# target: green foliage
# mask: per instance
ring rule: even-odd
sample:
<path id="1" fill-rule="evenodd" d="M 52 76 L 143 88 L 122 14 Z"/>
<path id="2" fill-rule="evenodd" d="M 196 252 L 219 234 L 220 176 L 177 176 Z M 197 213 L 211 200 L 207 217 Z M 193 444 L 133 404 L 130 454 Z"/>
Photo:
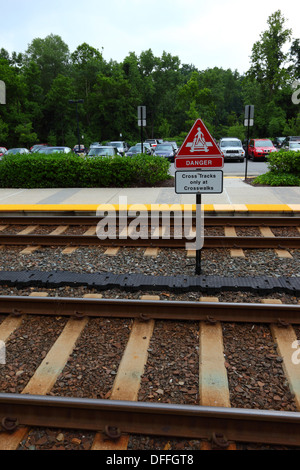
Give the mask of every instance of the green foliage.
<path id="1" fill-rule="evenodd" d="M 227 137 L 235 137 L 241 140 L 242 142 L 245 138 L 245 126 L 244 126 L 240 124 L 236 124 L 231 126 L 230 126 L 227 131 Z"/>
<path id="2" fill-rule="evenodd" d="M 253 182 L 255 184 L 265 185 L 272 186 L 300 186 L 300 176 L 298 176 L 288 173 L 279 173 L 277 174 L 272 172 L 268 172 L 255 178 Z"/>
<path id="3" fill-rule="evenodd" d="M 43 39 L 39 38 L 35 38 L 30 45 L 29 45 L 25 55 L 25 63 L 31 62 L 35 62 L 38 66 L 41 72 L 41 81 L 44 92 L 48 92 L 52 82 L 58 74 L 63 74 L 67 72 L 69 60 L 69 49 L 60 36 L 52 34 Z"/>
<path id="4" fill-rule="evenodd" d="M 273 152 L 269 155 L 268 160 L 268 165 L 271 172 L 276 173 L 290 173 L 295 175 L 300 176 L 300 152 L 296 151 L 281 151 L 277 152 Z"/>
<path id="5" fill-rule="evenodd" d="M 167 159 L 152 156 L 138 155 L 131 157 L 122 157 L 118 156 L 113 158 L 107 157 L 82 157 L 72 154 L 57 153 L 51 155 L 38 154 L 5 156 L 0 162 L 0 188 L 33 188 L 98 187 L 117 187 L 150 186 L 169 178 L 168 172 L 170 164 Z"/>
<path id="6" fill-rule="evenodd" d="M 25 147 L 29 145 L 30 147 L 30 142 L 32 142 L 37 140 L 37 134 L 34 132 L 32 132 L 32 124 L 31 122 L 29 123 L 20 124 L 16 127 L 15 131 L 17 135 L 19 135 L 18 141 Z"/>
<path id="7" fill-rule="evenodd" d="M 268 165 L 270 170 L 266 173 L 255 178 L 254 184 L 258 184 L 274 186 L 300 186 L 300 152 L 294 151 L 280 151 L 271 153 L 268 159 Z"/>
<path id="8" fill-rule="evenodd" d="M 288 121 L 284 127 L 284 131 L 283 135 L 300 135 L 300 111 L 297 115 L 289 120 Z"/>
<path id="9" fill-rule="evenodd" d="M 267 98 L 271 98 L 280 87 L 288 78 L 287 72 L 283 67 L 288 59 L 288 54 L 283 52 L 283 49 L 287 41 L 291 39 L 292 30 L 285 28 L 285 23 L 286 21 L 279 9 L 269 17 L 267 21 L 269 28 L 260 35 L 260 41 L 258 41 L 253 45 L 251 59 L 250 75 L 254 77 L 263 85 Z"/>
<path id="10" fill-rule="evenodd" d="M 0 116 L 0 142 L 6 142 L 7 137 L 8 139 L 9 132 L 8 125 L 4 123 Z"/>

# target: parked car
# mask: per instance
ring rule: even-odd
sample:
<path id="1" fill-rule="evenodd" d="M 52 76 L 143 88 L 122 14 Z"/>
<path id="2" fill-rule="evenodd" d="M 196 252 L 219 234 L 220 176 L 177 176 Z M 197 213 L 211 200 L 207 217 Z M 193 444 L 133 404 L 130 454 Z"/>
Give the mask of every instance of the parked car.
<path id="1" fill-rule="evenodd" d="M 69 147 L 61 146 L 55 146 L 51 147 L 43 147 L 39 149 L 36 153 L 42 154 L 46 154 L 61 153 L 65 153 L 65 154 L 73 152 L 71 151 L 73 150 Z"/>
<path id="2" fill-rule="evenodd" d="M 300 151 L 300 141 L 291 141 L 289 144 L 289 150 L 294 151 Z"/>
<path id="3" fill-rule="evenodd" d="M 30 152 L 33 153 L 34 153 L 40 149 L 40 148 L 44 147 L 48 147 L 48 144 L 37 144 L 33 145 L 30 149 Z"/>
<path id="4" fill-rule="evenodd" d="M 7 151 L 8 150 L 4 147 L 0 147 L 0 156 L 3 156 Z"/>
<path id="5" fill-rule="evenodd" d="M 116 147 L 108 146 L 101 146 L 97 147 L 94 147 L 89 151 L 87 156 L 90 157 L 103 156 L 110 157 L 114 157 L 118 155 L 121 156 Z"/>
<path id="6" fill-rule="evenodd" d="M 249 158 L 254 160 L 255 159 L 265 159 L 270 153 L 278 151 L 270 139 L 251 139 L 249 144 L 248 151 Z"/>
<path id="7" fill-rule="evenodd" d="M 150 144 L 153 149 L 155 149 L 158 144 L 163 143 L 161 139 L 160 140 L 156 139 L 146 139 L 145 142 Z"/>
<path id="8" fill-rule="evenodd" d="M 5 155 L 9 155 L 24 154 L 28 154 L 31 152 L 26 148 L 14 148 L 7 150 L 5 153 Z"/>
<path id="9" fill-rule="evenodd" d="M 40 147 L 32 153 L 34 153 L 43 154 L 48 153 L 48 149 L 52 147 L 50 146 L 42 146 Z"/>
<path id="10" fill-rule="evenodd" d="M 86 150 L 84 145 L 82 144 L 80 145 L 80 149 L 79 151 L 79 146 L 78 144 L 73 147 L 73 152 L 79 154 L 86 154 Z"/>
<path id="11" fill-rule="evenodd" d="M 244 161 L 245 153 L 245 151 L 243 147 L 242 142 L 240 139 L 233 137 L 228 137 L 226 138 L 222 138 L 219 143 L 219 147 L 224 157 L 224 160 L 231 160 L 229 161 L 236 160 L 242 162 Z"/>
<path id="12" fill-rule="evenodd" d="M 98 147 L 102 145 L 100 142 L 93 142 L 90 146 L 89 150 L 95 147 Z"/>
<path id="13" fill-rule="evenodd" d="M 274 141 L 273 142 L 274 146 L 279 149 L 279 147 L 280 149 L 283 142 L 285 139 L 285 137 L 275 137 Z"/>
<path id="14" fill-rule="evenodd" d="M 117 148 L 117 150 L 120 154 L 124 155 L 129 149 L 127 142 L 123 141 L 112 141 L 107 143 L 107 146 L 111 146 Z"/>
<path id="15" fill-rule="evenodd" d="M 179 149 L 177 143 L 174 141 L 165 141 L 160 143 L 164 143 L 166 144 L 168 143 L 172 145 L 176 152 L 178 152 Z"/>
<path id="16" fill-rule="evenodd" d="M 281 148 L 281 149 L 285 150 L 289 150 L 289 144 L 292 142 L 296 142 L 300 141 L 300 136 L 287 136 L 282 143 Z"/>
<path id="17" fill-rule="evenodd" d="M 156 147 L 153 155 L 155 156 L 159 156 L 167 158 L 169 161 L 174 162 L 174 158 L 177 152 L 171 143 L 167 143 L 163 142 L 165 143 L 159 144 Z"/>
<path id="18" fill-rule="evenodd" d="M 129 148 L 129 149 L 125 154 L 125 156 L 130 156 L 142 153 L 141 143 L 138 143 L 133 146 Z M 149 143 L 143 143 L 143 153 L 145 153 L 149 155 L 153 155 L 153 151 Z"/>

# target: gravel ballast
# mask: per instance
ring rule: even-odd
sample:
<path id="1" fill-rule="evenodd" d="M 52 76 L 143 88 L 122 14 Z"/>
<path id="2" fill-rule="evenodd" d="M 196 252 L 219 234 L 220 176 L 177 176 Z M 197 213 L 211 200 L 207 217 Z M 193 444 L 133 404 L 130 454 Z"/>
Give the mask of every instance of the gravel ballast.
<path id="1" fill-rule="evenodd" d="M 224 358 L 228 376 L 231 407 L 293 411 L 297 409 L 284 372 L 282 360 L 279 355 L 268 325 L 222 323 L 224 343 Z M 156 321 L 148 352 L 148 359 L 141 381 L 138 400 L 147 401 L 197 405 L 199 400 L 199 324 L 195 322 Z M 138 273 L 150 275 L 195 275 L 195 258 L 188 258 L 185 250 L 160 249 L 157 258 L 144 257 L 145 249 L 121 248 L 116 256 L 104 255 L 105 249 L 100 247 L 81 247 L 69 255 L 62 254 L 63 247 L 53 247 L 41 248 L 28 256 L 20 254 L 21 247 L 11 247 L 0 250 L 0 269 L 11 271 L 27 270 L 87 272 Z M 109 399 L 116 374 L 131 331 L 132 320 L 95 318 L 88 321 L 64 369 L 51 391 L 51 395 Z M 28 316 L 21 326 L 10 338 L 7 344 L 8 367 L 0 371 L 0 390 L 9 393 L 20 393 L 61 332 L 68 319 Z M 288 250 L 294 258 L 279 258 L 274 250 L 244 250 L 245 258 L 232 258 L 228 249 L 203 250 L 201 260 L 203 274 L 230 277 L 265 276 L 300 276 L 300 250 Z M 92 433 L 74 433 L 61 430 L 47 430 L 37 429 L 20 445 L 21 449 L 89 449 L 92 442 Z M 199 449 L 201 443 L 197 439 L 188 441 L 147 437 L 131 436 L 128 449 L 164 449 L 168 450 Z M 62 297 L 80 297 L 89 293 L 100 294 L 96 289 L 64 287 L 52 289 L 30 287 L 21 289 L 0 285 L 0 295 L 28 295 L 34 292 L 47 292 L 49 296 Z M 171 292 L 127 292 L 121 289 L 101 291 L 103 298 L 138 299 L 144 294 L 157 295 L 163 300 L 200 301 L 200 292 L 188 292 L 179 294 Z M 261 296 L 248 292 L 220 292 L 215 295 L 219 302 L 261 302 Z M 273 293 L 262 297 L 266 299 L 279 299 L 282 303 L 298 304 L 299 297 L 282 293 Z M 300 341 L 300 327 L 294 329 Z M 5 319 L 5 315 L 0 315 L 0 323 Z"/>
<path id="2" fill-rule="evenodd" d="M 149 275 L 195 275 L 195 259 L 187 257 L 187 251 L 183 249 L 160 249 L 157 258 L 144 256 L 145 248 L 121 248 L 116 256 L 110 256 L 104 255 L 105 249 L 100 247 L 81 247 L 71 254 L 62 254 L 63 247 L 43 247 L 28 255 L 20 254 L 21 247 L 10 247 L 0 250 L 0 269 L 6 271 L 33 270 L 50 271 L 54 270 L 61 271 L 84 272 L 88 273 L 107 272 L 119 274 L 129 274 L 133 273 Z M 229 249 L 204 249 L 201 254 L 201 267 L 203 275 L 217 275 L 227 277 L 268 276 L 300 276 L 300 250 L 288 249 L 293 258 L 279 258 L 273 249 L 244 250 L 245 258 L 231 258 Z"/>

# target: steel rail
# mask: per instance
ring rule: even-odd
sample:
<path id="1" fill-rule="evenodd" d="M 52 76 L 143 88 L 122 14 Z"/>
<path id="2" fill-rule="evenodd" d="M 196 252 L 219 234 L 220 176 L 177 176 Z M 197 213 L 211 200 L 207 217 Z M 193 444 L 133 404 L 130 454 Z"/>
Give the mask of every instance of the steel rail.
<path id="1" fill-rule="evenodd" d="M 117 439 L 122 433 L 127 433 L 201 439 L 210 439 L 214 436 L 223 436 L 223 440 L 239 442 L 249 442 L 298 446 L 300 441 L 300 412 L 289 412 L 183 405 L 167 404 L 147 402 L 135 402 L 80 398 L 70 398 L 50 396 L 6 394 L 0 392 L 0 417 L 2 425 L 6 423 L 12 427 L 19 425 L 48 427 L 108 432 L 112 430 Z"/>
<path id="2" fill-rule="evenodd" d="M 15 234 L 8 235 L 0 234 L 0 245 L 18 246 L 19 245 L 44 246 L 105 246 L 138 247 L 185 248 L 187 243 L 193 243 L 194 239 L 186 238 L 149 238 L 139 238 L 135 239 L 129 238 L 107 238 L 102 240 L 96 235 L 62 235 L 28 234 L 25 235 Z M 211 236 L 205 236 L 203 248 L 237 248 L 252 249 L 283 248 L 300 249 L 300 237 L 241 237 Z"/>
<path id="3" fill-rule="evenodd" d="M 224 322 L 277 323 L 281 325 L 300 324 L 300 305 L 244 303 L 169 301 L 117 299 L 109 299 L 54 297 L 14 296 L 0 296 L 0 314 L 25 315 L 75 316 L 76 318 L 93 317 L 137 318 L 142 321 L 155 320 L 205 321 L 212 322 L 220 321 Z"/>
<path id="4" fill-rule="evenodd" d="M 204 226 L 271 226 L 275 227 L 286 226 L 300 226 L 300 215 L 289 216 L 285 215 L 280 216 L 276 215 L 272 216 L 262 214 L 261 216 L 249 214 L 244 216 L 236 215 L 229 216 L 217 215 L 204 215 Z M 54 215 L 5 215 L 0 215 L 0 224 L 3 225 L 7 224 L 11 225 L 15 224 L 20 225 L 86 225 L 95 226 L 103 217 L 91 216 L 76 216 L 67 214 L 58 216 Z M 175 217 L 171 213 L 169 217 L 166 217 L 172 225 L 181 225 L 182 221 Z M 128 216 L 127 219 L 129 223 L 136 218 Z M 159 222 L 163 222 L 164 217 L 160 213 Z M 145 220 L 145 224 L 148 224 L 151 214 Z M 107 215 L 106 220 L 115 219 L 115 218 Z M 120 219 L 116 216 L 116 225 Z M 141 216 L 139 220 L 144 221 Z"/>

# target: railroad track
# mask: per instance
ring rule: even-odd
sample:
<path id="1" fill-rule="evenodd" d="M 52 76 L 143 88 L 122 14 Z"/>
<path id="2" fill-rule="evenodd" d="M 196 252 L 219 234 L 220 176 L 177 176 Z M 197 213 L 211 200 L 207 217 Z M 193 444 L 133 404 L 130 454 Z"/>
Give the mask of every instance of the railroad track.
<path id="1" fill-rule="evenodd" d="M 111 298 L 103 298 L 86 268 L 82 264 L 83 280 L 78 273 L 38 271 L 20 272 L 1 272 L 2 293 L 10 289 L 10 295 L 0 295 L 0 339 L 6 347 L 6 365 L 0 365 L 0 415 L 3 431 L 0 435 L 0 449 L 28 448 L 43 441 L 40 429 L 55 428 L 54 449 L 69 430 L 77 434 L 71 447 L 117 450 L 144 448 L 146 439 L 151 436 L 149 448 L 155 448 L 155 438 L 159 440 L 158 449 L 234 449 L 253 444 L 296 447 L 300 445 L 299 351 L 300 331 L 297 277 L 264 277 L 258 287 L 255 280 L 244 288 L 244 292 L 256 292 L 256 303 L 216 302 L 216 298 L 182 301 L 161 300 L 154 295 L 134 300 Z M 27 245 L 20 253 L 32 253 L 29 266 L 34 266 L 34 251 L 40 248 L 62 246 L 65 253 L 72 253 L 82 247 L 104 246 L 109 249 L 103 254 L 117 255 L 119 247 L 146 247 L 145 255 L 155 257 L 161 248 L 183 248 L 188 238 L 163 239 L 163 220 L 159 221 L 157 238 L 141 239 L 121 238 L 119 226 L 117 239 L 99 240 L 95 233 L 99 217 L 68 216 L 64 217 L 44 216 L 1 216 L 0 221 L 0 243 L 3 253 Z M 273 248 L 279 258 L 293 258 L 285 265 L 290 271 L 296 261 L 300 238 L 299 217 L 232 217 L 206 216 L 204 249 L 229 248 L 232 257 L 244 257 L 243 249 Z M 246 279 L 225 278 L 211 279 L 209 275 L 195 277 L 199 285 L 194 284 L 194 276 L 166 276 L 159 281 L 158 270 L 150 276 L 130 275 L 117 276 L 104 270 L 99 275 L 101 291 L 121 287 L 126 293 L 141 290 L 146 293 L 149 277 L 154 281 L 148 285 L 165 299 L 170 291 L 193 292 L 200 297 L 204 292 L 241 291 Z M 72 277 L 75 290 L 86 284 L 88 294 L 82 298 L 61 297 L 60 282 L 68 293 Z M 286 292 L 292 303 L 281 305 L 279 299 L 264 299 L 261 293 Z M 170 217 L 171 235 L 182 227 L 176 218 Z M 17 294 L 18 288 L 32 293 L 21 297 Z M 13 269 L 25 266 L 22 257 Z M 54 289 L 43 292 L 43 287 L 52 285 Z M 59 257 L 59 269 L 64 269 L 63 260 Z M 147 219 L 144 226 L 149 235 L 150 230 Z M 57 289 L 57 297 L 49 297 Z"/>
<path id="2" fill-rule="evenodd" d="M 105 299 L 99 294 L 88 294 L 83 298 L 66 298 L 48 297 L 48 293 L 33 292 L 28 296 L 0 296 L 0 339 L 7 345 L 7 368 L 4 374 L 0 364 L 0 417 L 5 432 L 0 433 L 0 449 L 19 448 L 21 442 L 33 439 L 36 427 L 79 430 L 91 432 L 87 446 L 92 449 L 134 449 L 145 436 L 156 436 L 165 440 L 163 449 L 171 449 L 174 438 L 184 440 L 195 449 L 217 448 L 234 449 L 246 443 L 292 446 L 300 446 L 300 404 L 298 350 L 293 348 L 300 337 L 300 305 L 283 305 L 280 301 L 264 300 L 252 304 L 216 302 L 215 298 L 200 298 L 198 302 L 161 301 L 158 297 L 149 296 L 136 300 Z M 244 339 L 251 354 L 247 357 L 251 364 L 243 363 Z M 274 399 L 267 409 L 258 401 L 264 397 Z M 256 374 L 253 370 L 255 361 L 262 361 Z M 235 354 L 241 354 L 240 363 L 233 360 Z M 248 394 L 256 407 L 249 408 Z M 279 405 L 273 408 L 279 396 L 283 397 Z M 274 376 L 278 382 L 271 391 Z M 245 399 L 244 407 L 235 406 Z"/>
<path id="3" fill-rule="evenodd" d="M 178 221 L 175 216 L 168 219 L 168 228 L 163 223 L 163 218 L 159 222 L 159 226 L 155 227 L 155 232 L 151 231 L 151 220 L 139 221 L 139 230 L 134 227 L 134 237 L 130 233 L 130 224 L 133 219 L 127 218 L 128 227 L 123 227 L 119 230 L 116 223 L 117 233 L 102 239 L 97 236 L 96 226 L 100 219 L 95 217 L 49 217 L 35 216 L 18 217 L 8 216 L 0 218 L 0 246 L 29 246 L 31 252 L 42 246 L 65 246 L 73 248 L 77 246 L 132 247 L 143 247 L 151 249 L 160 248 L 185 248 L 187 243 L 192 243 L 196 235 L 185 235 L 182 220 Z M 221 217 L 207 216 L 205 220 L 205 228 L 203 249 L 212 248 L 230 248 L 236 250 L 236 255 L 242 255 L 241 250 L 246 249 L 270 248 L 277 249 L 283 256 L 287 249 L 300 249 L 300 230 L 298 217 Z M 223 227 L 224 234 L 219 235 L 208 233 L 211 227 L 219 228 Z M 70 226 L 75 227 L 75 232 L 84 226 L 88 226 L 84 232 L 79 234 L 74 232 L 68 233 Z M 28 226 L 15 232 L 15 226 L 21 226 L 26 225 Z M 48 228 L 53 225 L 57 227 L 53 230 Z M 252 232 L 254 228 L 258 229 L 253 236 Z M 171 231 L 165 235 L 166 228 Z M 238 233 L 242 230 L 242 234 Z M 140 231 L 141 235 L 137 235 Z"/>

